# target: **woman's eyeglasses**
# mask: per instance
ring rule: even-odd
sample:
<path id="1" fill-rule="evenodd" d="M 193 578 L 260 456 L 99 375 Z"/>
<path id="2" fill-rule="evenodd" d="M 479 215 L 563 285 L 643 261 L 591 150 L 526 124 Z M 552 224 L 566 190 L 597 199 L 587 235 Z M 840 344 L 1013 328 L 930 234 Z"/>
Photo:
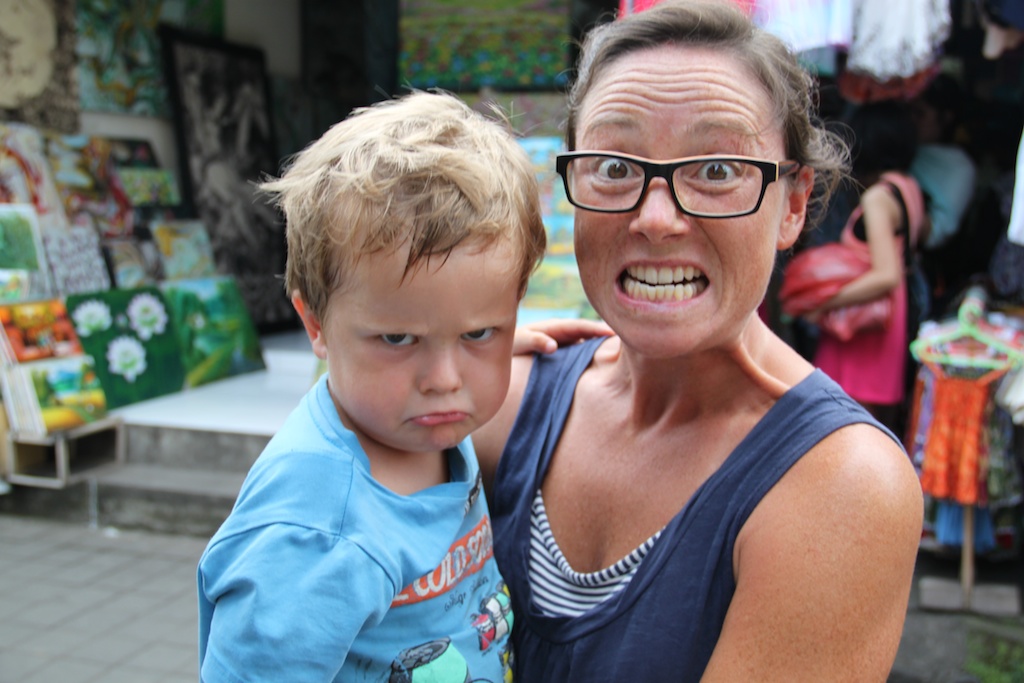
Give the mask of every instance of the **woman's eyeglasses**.
<path id="1" fill-rule="evenodd" d="M 670 186 L 678 208 L 683 214 L 708 218 L 728 218 L 748 215 L 758 212 L 769 184 L 796 172 L 801 165 L 794 161 L 775 162 L 739 156 L 704 156 L 657 162 L 629 155 L 587 151 L 559 154 L 556 158 L 556 171 L 562 176 L 568 200 L 576 207 L 596 212 L 621 213 L 633 211 L 641 204 L 652 177 L 663 177 Z"/>

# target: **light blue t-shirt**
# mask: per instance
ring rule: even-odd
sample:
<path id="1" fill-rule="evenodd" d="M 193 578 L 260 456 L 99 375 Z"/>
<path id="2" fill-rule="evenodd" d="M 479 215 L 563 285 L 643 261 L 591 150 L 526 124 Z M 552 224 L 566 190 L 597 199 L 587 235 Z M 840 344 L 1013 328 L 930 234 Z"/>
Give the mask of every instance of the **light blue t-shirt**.
<path id="1" fill-rule="evenodd" d="M 449 453 L 450 482 L 403 497 L 379 485 L 370 475 L 369 462 L 354 434 L 342 425 L 327 388 L 325 374 L 308 393 L 252 467 L 230 516 L 211 540 L 198 566 L 200 675 L 208 683 L 248 681 L 299 681 L 450 682 L 511 680 L 508 634 L 512 623 L 509 597 L 492 555 L 492 532 L 475 453 L 468 439 Z"/>
<path id="2" fill-rule="evenodd" d="M 974 196 L 976 172 L 975 163 L 962 149 L 953 145 L 925 144 L 919 147 L 909 172 L 918 182 L 923 192 L 928 197 L 928 214 L 932 225 L 925 243 L 925 248 L 934 249 L 947 243 L 959 229 L 962 219 Z"/>

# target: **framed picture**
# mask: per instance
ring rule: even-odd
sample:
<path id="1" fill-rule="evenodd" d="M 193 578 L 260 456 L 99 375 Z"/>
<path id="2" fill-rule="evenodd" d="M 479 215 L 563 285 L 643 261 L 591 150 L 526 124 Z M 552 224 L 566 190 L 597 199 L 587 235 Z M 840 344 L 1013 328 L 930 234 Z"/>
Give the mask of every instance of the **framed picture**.
<path id="1" fill-rule="evenodd" d="M 202 221 L 208 229 L 218 273 L 235 277 L 251 315 L 261 332 L 294 327 L 298 322 L 279 279 L 285 267 L 286 249 L 284 222 L 276 209 L 256 193 L 254 184 L 266 174 L 278 176 L 280 163 L 274 130 L 272 99 L 262 50 L 163 24 L 160 28 L 165 68 L 178 145 L 182 196 L 187 212 Z"/>
<path id="2" fill-rule="evenodd" d="M 570 23 L 570 0 L 480 0 L 472 3 L 461 0 L 400 0 L 400 36 L 399 75 L 401 84 L 417 88 L 439 87 L 461 93 L 487 88 L 506 91 L 554 90 L 565 87 L 568 78 Z"/>

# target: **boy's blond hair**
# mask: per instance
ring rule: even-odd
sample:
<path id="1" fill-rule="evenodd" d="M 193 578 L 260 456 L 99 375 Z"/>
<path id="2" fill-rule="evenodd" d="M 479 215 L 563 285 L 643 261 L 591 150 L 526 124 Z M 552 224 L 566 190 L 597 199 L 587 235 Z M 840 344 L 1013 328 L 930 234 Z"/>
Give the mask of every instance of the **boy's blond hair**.
<path id="1" fill-rule="evenodd" d="M 310 311 L 323 321 L 331 292 L 348 284 L 347 274 L 362 255 L 410 246 L 406 272 L 434 254 L 441 257 L 463 243 L 485 248 L 502 239 L 508 242 L 518 263 L 520 294 L 524 294 L 527 281 L 546 247 L 535 172 L 527 155 L 503 120 L 504 126 L 474 111 L 456 97 L 446 93 L 419 91 L 356 110 L 297 155 L 281 178 L 264 181 L 259 188 L 273 197 L 286 215 L 288 253 L 284 285 L 289 295 L 297 291 Z"/>

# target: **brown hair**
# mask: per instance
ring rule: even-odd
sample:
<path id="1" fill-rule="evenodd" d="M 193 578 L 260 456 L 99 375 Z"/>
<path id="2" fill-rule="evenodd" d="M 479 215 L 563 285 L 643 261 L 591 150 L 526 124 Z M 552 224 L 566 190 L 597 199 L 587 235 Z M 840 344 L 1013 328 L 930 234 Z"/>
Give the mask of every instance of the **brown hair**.
<path id="1" fill-rule="evenodd" d="M 608 65 L 633 52 L 663 45 L 694 46 L 708 47 L 728 52 L 743 62 L 764 86 L 774 106 L 775 122 L 782 127 L 787 157 L 815 170 L 815 188 L 808 214 L 808 221 L 819 218 L 838 183 L 847 176 L 849 153 L 844 141 L 824 127 L 814 114 L 813 98 L 817 88 L 812 77 L 800 64 L 793 53 L 781 40 L 756 26 L 730 2 L 711 0 L 666 0 L 652 8 L 599 26 L 589 32 L 584 40 L 576 78 L 569 92 L 566 137 L 568 149 L 575 149 L 576 124 L 582 102 Z"/>

